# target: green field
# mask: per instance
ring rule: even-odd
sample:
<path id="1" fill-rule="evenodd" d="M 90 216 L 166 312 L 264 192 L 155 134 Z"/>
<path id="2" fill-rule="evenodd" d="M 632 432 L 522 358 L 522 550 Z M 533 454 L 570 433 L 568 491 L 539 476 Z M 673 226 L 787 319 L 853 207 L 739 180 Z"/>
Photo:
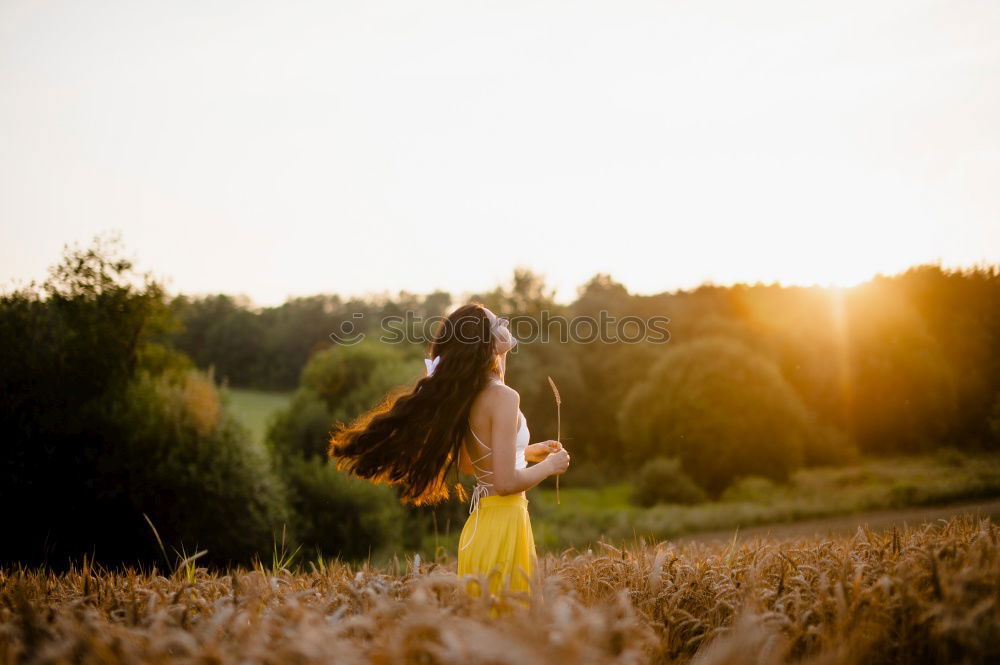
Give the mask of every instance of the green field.
<path id="1" fill-rule="evenodd" d="M 272 415 L 287 406 L 291 399 L 292 392 L 275 392 L 233 388 L 227 390 L 229 404 L 234 415 L 246 426 L 250 429 L 256 442 L 263 443 L 267 426 Z"/>
<path id="2" fill-rule="evenodd" d="M 954 450 L 928 456 L 870 459 L 851 466 L 804 469 L 794 473 L 788 484 L 776 484 L 761 478 L 747 478 L 728 489 L 721 500 L 694 505 L 660 504 L 647 509 L 629 504 L 629 484 L 619 484 L 597 489 L 560 487 L 560 502 L 557 506 L 554 488 L 536 488 L 528 492 L 536 541 L 540 546 L 556 548 L 579 545 L 597 540 L 602 533 L 609 538 L 631 541 L 637 533 L 663 540 L 693 533 L 913 506 L 938 505 L 1000 496 L 1000 454 L 964 456 Z M 571 485 L 571 469 L 562 482 Z"/>
<path id="3" fill-rule="evenodd" d="M 788 484 L 776 484 L 760 478 L 747 478 L 730 488 L 720 500 L 693 505 L 661 504 L 646 509 L 629 503 L 630 484 L 620 483 L 597 488 L 572 488 L 572 468 L 562 479 L 558 505 L 554 488 L 537 487 L 527 492 L 536 545 L 553 551 L 589 545 L 601 539 L 632 542 L 636 536 L 662 541 L 685 535 L 838 516 L 852 515 L 917 506 L 935 506 L 1000 497 L 1000 455 L 964 455 L 947 449 L 937 455 L 868 459 L 857 465 L 803 469 L 793 474 Z M 462 524 L 424 540 L 426 552 L 434 552 L 435 545 L 454 550 Z"/>

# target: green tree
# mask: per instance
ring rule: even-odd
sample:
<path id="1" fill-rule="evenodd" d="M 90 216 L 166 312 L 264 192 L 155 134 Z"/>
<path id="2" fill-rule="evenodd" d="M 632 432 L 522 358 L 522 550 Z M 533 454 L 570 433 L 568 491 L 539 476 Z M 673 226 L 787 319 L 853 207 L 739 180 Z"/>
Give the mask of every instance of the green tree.
<path id="1" fill-rule="evenodd" d="M 655 455 L 678 456 L 686 472 L 702 487 L 716 496 L 736 477 L 750 473 L 785 481 L 790 472 L 803 465 L 806 448 L 814 443 L 813 421 L 807 409 L 773 363 L 740 340 L 721 336 L 712 336 L 669 348 L 650 369 L 646 379 L 632 387 L 623 401 L 619 422 L 625 444 L 623 453 L 636 467 Z"/>
<path id="2" fill-rule="evenodd" d="M 302 372 L 301 384 L 287 408 L 278 414 L 269 428 L 267 438 L 277 455 L 282 457 L 293 454 L 325 458 L 331 430 L 337 421 L 348 423 L 378 402 L 391 388 L 415 382 L 424 371 L 416 347 L 386 344 L 367 338 L 354 345 L 336 345 L 315 354 Z"/>
<path id="3" fill-rule="evenodd" d="M 160 341 L 175 327 L 160 285 L 148 275 L 136 275 L 131 262 L 122 258 L 119 239 L 97 238 L 89 248 L 69 248 L 44 282 L 0 296 L 0 393 L 0 427 L 6 433 L 0 444 L 0 503 L 13 509 L 5 528 L 16 537 L 0 539 L 0 560 L 66 566 L 68 558 L 92 555 L 104 563 L 151 561 L 162 556 L 143 513 L 152 518 L 167 546 L 210 547 L 204 562 L 250 561 L 251 554 L 270 550 L 272 531 L 288 518 L 283 491 L 264 452 L 249 445 L 248 433 L 232 421 L 222 408 L 211 376 L 192 371 L 191 361 Z"/>

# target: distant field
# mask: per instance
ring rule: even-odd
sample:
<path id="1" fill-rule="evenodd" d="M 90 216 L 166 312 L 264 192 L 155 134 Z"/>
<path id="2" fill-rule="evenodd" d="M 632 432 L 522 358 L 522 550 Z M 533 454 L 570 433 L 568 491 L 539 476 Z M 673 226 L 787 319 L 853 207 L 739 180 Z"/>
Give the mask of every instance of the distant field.
<path id="1" fill-rule="evenodd" d="M 556 552 L 572 547 L 586 547 L 601 540 L 631 543 L 639 535 L 648 541 L 713 538 L 722 533 L 731 538 L 737 528 L 742 535 L 757 532 L 794 533 L 807 532 L 850 533 L 860 524 L 882 525 L 912 523 L 915 518 L 932 519 L 967 512 L 1000 517 L 995 499 L 1000 498 L 1000 454 L 969 456 L 948 452 L 929 456 L 871 459 L 852 466 L 805 469 L 794 474 L 788 484 L 776 484 L 754 478 L 734 487 L 722 500 L 693 505 L 661 504 L 646 509 L 629 503 L 630 484 L 618 483 L 596 488 L 567 487 L 572 481 L 572 470 L 563 476 L 558 505 L 554 489 L 537 487 L 527 492 L 534 538 L 538 548 Z M 426 553 L 455 550 L 464 519 L 425 536 L 422 549 Z M 770 528 L 765 525 L 791 525 L 798 522 L 803 527 Z"/>
<path id="2" fill-rule="evenodd" d="M 254 440 L 259 443 L 263 443 L 267 425 L 272 415 L 287 406 L 292 396 L 292 392 L 277 392 L 230 388 L 228 391 L 231 405 L 234 415 L 253 432 Z"/>
<path id="3" fill-rule="evenodd" d="M 563 478 L 558 505 L 553 488 L 534 488 L 527 493 L 537 545 L 557 549 L 595 542 L 602 534 L 610 539 L 631 541 L 637 534 L 656 539 L 670 539 L 689 534 L 805 520 L 921 506 L 933 506 L 1000 498 L 1000 455 L 965 455 L 948 450 L 935 455 L 874 459 L 852 466 L 805 469 L 793 474 L 788 484 L 777 484 L 758 478 L 750 478 L 729 489 L 721 500 L 694 505 L 660 504 L 647 509 L 629 504 L 629 485 L 625 483 L 598 488 L 572 488 L 572 468 Z"/>

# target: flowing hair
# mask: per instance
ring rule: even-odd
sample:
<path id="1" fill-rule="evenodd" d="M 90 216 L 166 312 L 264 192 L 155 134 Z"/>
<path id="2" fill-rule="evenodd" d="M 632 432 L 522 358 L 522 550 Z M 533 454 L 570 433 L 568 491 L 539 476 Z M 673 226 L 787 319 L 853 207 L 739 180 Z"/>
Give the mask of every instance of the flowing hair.
<path id="1" fill-rule="evenodd" d="M 432 375 L 420 378 L 411 391 L 401 393 L 389 392 L 377 406 L 355 419 L 348 427 L 337 421 L 326 453 L 336 461 L 336 468 L 377 484 L 399 485 L 401 502 L 419 505 L 438 503 L 451 497 L 444 479 L 448 472 L 455 468 L 455 491 L 461 501 L 467 494 L 458 479 L 458 460 L 469 419 L 473 400 L 488 383 L 490 375 L 500 369 L 500 356 L 495 350 L 491 322 L 482 303 L 474 301 L 458 308 L 439 324 L 433 336 L 430 352 L 431 358 L 441 357 Z"/>

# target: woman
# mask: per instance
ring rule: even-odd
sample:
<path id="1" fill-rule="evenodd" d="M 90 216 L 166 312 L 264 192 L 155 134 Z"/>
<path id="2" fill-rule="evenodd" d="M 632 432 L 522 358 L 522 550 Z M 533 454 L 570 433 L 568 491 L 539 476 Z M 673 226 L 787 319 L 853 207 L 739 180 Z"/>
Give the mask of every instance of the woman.
<path id="1" fill-rule="evenodd" d="M 570 456 L 560 443 L 552 440 L 528 445 L 529 431 L 519 404 L 519 394 L 504 383 L 507 352 L 517 344 L 505 319 L 500 319 L 481 303 L 474 302 L 455 309 L 439 327 L 433 338 L 426 376 L 419 380 L 411 392 L 385 398 L 382 403 L 346 427 L 338 423 L 327 452 L 337 460 L 337 468 L 374 482 L 400 485 L 400 500 L 417 505 L 434 504 L 451 496 L 444 477 L 455 468 L 455 491 L 462 500 L 466 495 L 457 477 L 458 470 L 478 476 L 470 505 L 470 515 L 459 538 L 458 575 L 485 575 L 491 595 L 503 590 L 530 591 L 538 562 L 524 492 L 549 476 L 567 471 Z M 467 593 L 480 596 L 481 587 L 471 578 L 466 584 Z"/>

